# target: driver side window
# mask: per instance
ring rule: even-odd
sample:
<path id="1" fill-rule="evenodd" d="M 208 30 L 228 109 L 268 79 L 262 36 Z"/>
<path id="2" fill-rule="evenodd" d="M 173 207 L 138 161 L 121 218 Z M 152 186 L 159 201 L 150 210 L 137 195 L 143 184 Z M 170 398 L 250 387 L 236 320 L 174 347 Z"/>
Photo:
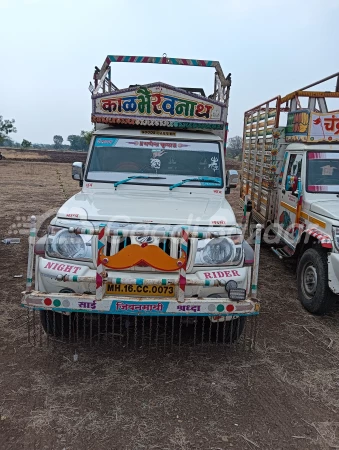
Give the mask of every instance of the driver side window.
<path id="1" fill-rule="evenodd" d="M 291 192 L 293 195 L 298 188 L 298 180 L 301 176 L 302 162 L 303 155 L 301 154 L 291 154 L 289 160 L 288 167 L 286 175 L 285 190 Z"/>

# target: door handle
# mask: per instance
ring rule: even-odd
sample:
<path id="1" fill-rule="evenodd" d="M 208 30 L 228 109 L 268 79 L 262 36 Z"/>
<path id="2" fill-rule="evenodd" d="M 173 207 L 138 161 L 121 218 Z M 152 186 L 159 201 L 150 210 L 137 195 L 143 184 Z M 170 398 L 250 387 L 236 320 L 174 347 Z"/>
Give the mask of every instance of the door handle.
<path id="1" fill-rule="evenodd" d="M 286 192 L 286 190 L 284 189 L 282 189 L 282 193 L 285 194 Z"/>

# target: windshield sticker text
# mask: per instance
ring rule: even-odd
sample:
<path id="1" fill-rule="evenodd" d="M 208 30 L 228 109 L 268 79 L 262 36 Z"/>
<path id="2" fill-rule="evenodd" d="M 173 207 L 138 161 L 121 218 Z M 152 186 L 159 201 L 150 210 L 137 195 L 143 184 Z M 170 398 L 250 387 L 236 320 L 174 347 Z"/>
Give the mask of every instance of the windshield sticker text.
<path id="1" fill-rule="evenodd" d="M 181 148 L 190 147 L 190 145 L 186 144 L 179 143 L 173 142 L 168 142 L 148 141 L 131 141 L 127 144 L 143 147 L 159 148 L 160 146 L 162 149 L 169 148 Z"/>
<path id="2" fill-rule="evenodd" d="M 210 168 L 215 172 L 216 171 L 219 169 L 218 158 L 219 157 L 211 157 L 211 163 L 207 166 Z"/>
<path id="3" fill-rule="evenodd" d="M 100 138 L 97 137 L 95 143 L 96 146 L 99 147 L 113 147 L 117 144 L 118 140 L 118 138 L 108 138 L 104 137 Z"/>

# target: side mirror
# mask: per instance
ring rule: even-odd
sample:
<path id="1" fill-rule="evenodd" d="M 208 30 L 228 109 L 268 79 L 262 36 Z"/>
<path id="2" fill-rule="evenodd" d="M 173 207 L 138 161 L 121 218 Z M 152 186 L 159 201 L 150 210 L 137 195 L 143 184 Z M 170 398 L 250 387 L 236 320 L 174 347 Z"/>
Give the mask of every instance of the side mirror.
<path id="1" fill-rule="evenodd" d="M 82 162 L 74 162 L 72 166 L 72 178 L 75 180 L 79 181 L 80 186 L 82 187 L 83 181 L 84 170 L 84 166 Z"/>
<path id="2" fill-rule="evenodd" d="M 227 184 L 229 188 L 236 188 L 238 183 L 238 172 L 235 170 L 228 170 L 227 173 Z"/>

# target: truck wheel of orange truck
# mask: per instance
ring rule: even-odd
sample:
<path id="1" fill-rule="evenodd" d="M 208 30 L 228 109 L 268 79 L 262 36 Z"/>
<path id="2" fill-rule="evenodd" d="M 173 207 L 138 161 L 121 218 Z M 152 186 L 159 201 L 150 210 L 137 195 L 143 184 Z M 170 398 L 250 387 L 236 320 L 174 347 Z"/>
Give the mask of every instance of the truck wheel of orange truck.
<path id="1" fill-rule="evenodd" d="M 306 310 L 314 314 L 324 314 L 330 311 L 335 301 L 335 296 L 329 288 L 328 285 L 328 268 L 326 252 L 320 248 L 308 248 L 302 255 L 299 262 L 297 270 L 298 290 L 299 299 Z"/>

